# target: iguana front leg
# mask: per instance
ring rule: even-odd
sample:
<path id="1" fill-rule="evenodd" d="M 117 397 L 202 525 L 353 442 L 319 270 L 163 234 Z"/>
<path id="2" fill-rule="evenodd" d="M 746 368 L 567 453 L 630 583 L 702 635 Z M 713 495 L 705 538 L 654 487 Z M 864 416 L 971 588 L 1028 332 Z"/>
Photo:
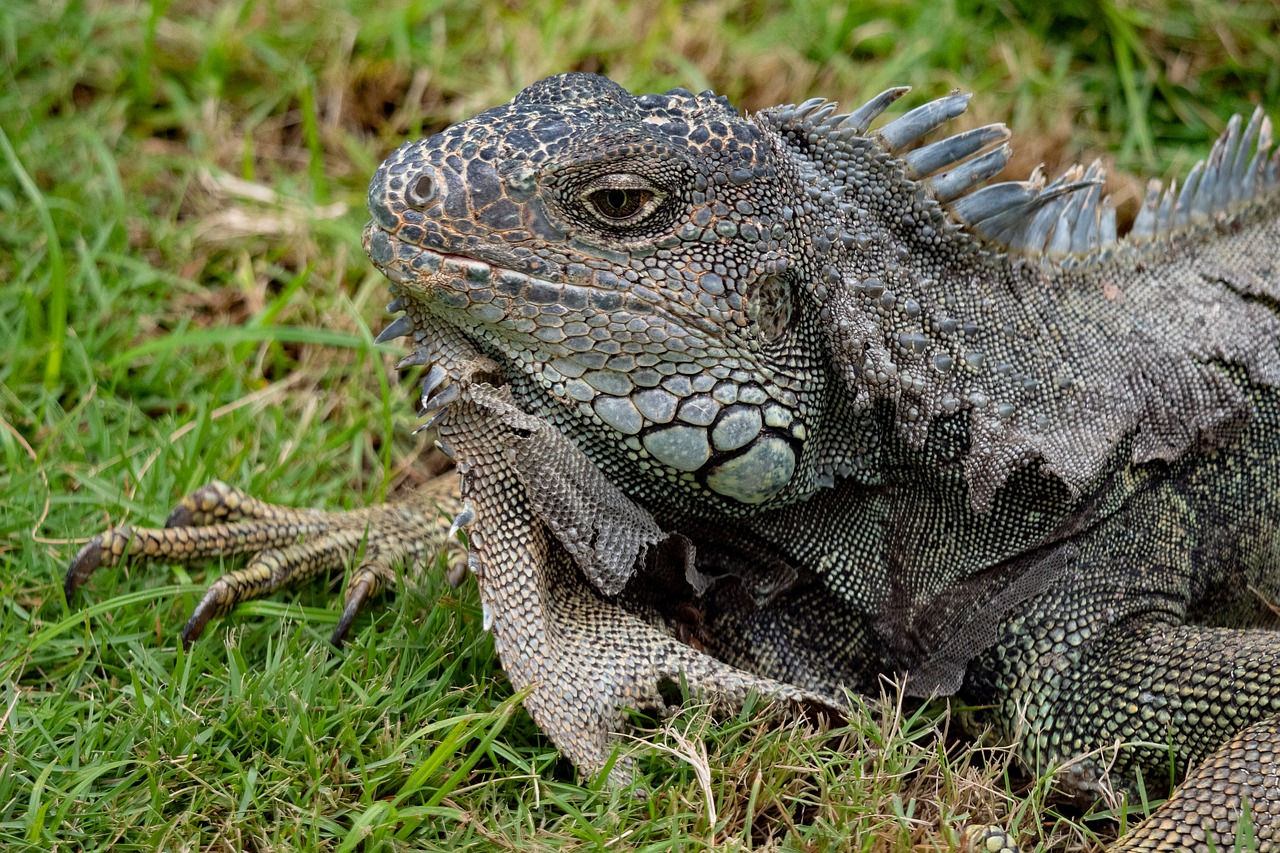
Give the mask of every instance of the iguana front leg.
<path id="1" fill-rule="evenodd" d="M 1198 765 L 1161 808 L 1124 838 L 1116 850 L 1273 850 L 1280 831 L 1280 633 L 1271 630 L 1149 625 L 1129 631 L 1125 639 L 1104 644 L 1098 659 L 1060 687 L 1058 723 L 1037 738 L 1042 744 L 1051 739 L 1060 755 L 1073 744 L 1094 750 L 1096 758 L 1066 770 L 1065 781 L 1089 786 L 1096 768 L 1114 754 L 1116 770 L 1122 779 L 1144 769 L 1149 784 L 1158 789 L 1162 769 L 1166 775 L 1172 749 L 1179 772 L 1190 762 Z"/>
<path id="2" fill-rule="evenodd" d="M 1179 775 L 1190 765 L 1193 773 L 1175 789 L 1169 801 L 1123 839 L 1117 850 L 1185 850 L 1200 853 L 1233 849 L 1249 837 L 1240 830 L 1249 824 L 1258 850 L 1274 849 L 1280 825 L 1280 635 L 1273 630 L 1171 625 L 1152 615 L 1123 618 L 1085 642 L 1083 620 L 1069 621 L 1061 601 L 1051 594 L 1038 603 L 1020 630 L 1027 642 L 1010 643 L 988 654 L 988 672 L 1004 672 L 1010 681 L 978 701 L 993 701 L 995 712 L 986 718 L 1018 745 L 1022 760 L 1037 773 L 1054 771 L 1061 790 L 1091 801 L 1114 790 L 1129 792 L 1129 804 L 1135 803 L 1139 775 L 1152 795 L 1157 797 L 1172 768 Z"/>
<path id="3" fill-rule="evenodd" d="M 1221 853 L 1236 850 L 1276 851 L 1280 837 L 1280 634 L 1273 631 L 1146 624 L 1121 628 L 1114 637 L 1100 637 L 1080 668 L 1063 672 L 1070 652 L 1067 642 L 1044 643 L 1044 652 L 1019 659 L 1016 654 L 1005 658 L 1023 678 L 1005 693 L 1005 717 L 1021 717 L 1025 726 L 1017 748 L 1024 762 L 1038 773 L 1053 771 L 1062 790 L 1090 801 L 1112 788 L 1129 789 L 1129 806 L 1137 804 L 1133 782 L 1140 772 L 1152 797 L 1158 796 L 1172 759 L 1179 774 L 1192 762 L 1191 772 L 1149 817 L 1137 823 L 1109 852 Z M 971 826 L 961 849 L 968 853 L 1017 853 L 1011 835 L 1000 827 Z"/>
<path id="4" fill-rule="evenodd" d="M 1243 730 L 1202 763 L 1149 818 L 1124 837 L 1111 853 L 1133 853 L 1137 851 L 1230 850 L 1244 849 L 1271 850 L 1280 838 L 1280 719 L 1272 718 Z"/>
<path id="5" fill-rule="evenodd" d="M 348 511 L 326 511 L 269 504 L 216 480 L 182 499 L 161 530 L 120 525 L 91 539 L 71 562 L 63 584 L 68 601 L 95 570 L 125 562 L 196 564 L 216 557 L 253 554 L 246 567 L 227 572 L 210 585 L 181 632 L 183 646 L 190 647 L 212 618 L 224 616 L 239 604 L 341 569 L 363 552 L 363 560 L 347 582 L 343 611 L 330 639 L 340 646 L 364 603 L 395 584 L 396 566 L 422 560 L 444 547 L 451 520 L 460 510 L 455 476 L 449 474 L 432 481 L 420 502 L 386 504 Z"/>

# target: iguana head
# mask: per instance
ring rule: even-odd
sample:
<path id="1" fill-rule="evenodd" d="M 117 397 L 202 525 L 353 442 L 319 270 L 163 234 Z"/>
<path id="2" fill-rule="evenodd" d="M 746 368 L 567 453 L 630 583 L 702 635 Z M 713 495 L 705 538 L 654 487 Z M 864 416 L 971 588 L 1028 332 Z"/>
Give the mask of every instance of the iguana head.
<path id="1" fill-rule="evenodd" d="M 375 264 L 391 278 L 404 305 L 456 327 L 504 367 L 522 405 L 552 418 L 607 470 L 611 461 L 650 482 L 730 504 L 761 504 L 812 486 L 797 482 L 824 389 L 823 346 L 810 281 L 792 203 L 802 188 L 759 124 L 742 117 L 721 97 L 682 90 L 637 97 L 602 77 L 568 73 L 533 85 L 512 100 L 432 137 L 402 146 L 378 170 L 370 185 L 366 247 Z"/>

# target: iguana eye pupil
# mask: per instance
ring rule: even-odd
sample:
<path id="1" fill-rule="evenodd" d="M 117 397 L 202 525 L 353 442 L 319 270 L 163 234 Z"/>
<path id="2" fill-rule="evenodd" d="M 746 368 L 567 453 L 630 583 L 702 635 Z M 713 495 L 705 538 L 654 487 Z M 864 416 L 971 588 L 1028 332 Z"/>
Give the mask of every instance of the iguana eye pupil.
<path id="1" fill-rule="evenodd" d="M 610 190 L 605 195 L 605 200 L 608 207 L 611 208 L 611 212 L 616 211 L 626 210 L 631 201 L 628 193 L 623 190 Z"/>
<path id="2" fill-rule="evenodd" d="M 648 204 L 653 197 L 653 192 L 637 188 L 604 188 L 589 194 L 587 200 L 601 217 L 611 220 L 625 220 L 633 216 Z"/>

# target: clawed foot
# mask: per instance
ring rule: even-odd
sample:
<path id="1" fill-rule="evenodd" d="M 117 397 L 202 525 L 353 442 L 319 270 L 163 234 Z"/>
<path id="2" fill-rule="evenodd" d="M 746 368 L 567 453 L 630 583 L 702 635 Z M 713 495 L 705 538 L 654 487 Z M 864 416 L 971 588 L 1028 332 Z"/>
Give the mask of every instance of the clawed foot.
<path id="1" fill-rule="evenodd" d="M 71 561 L 63 586 L 69 602 L 79 587 L 101 566 L 115 566 L 126 560 L 191 564 L 221 556 L 253 554 L 246 567 L 226 573 L 211 584 L 182 630 L 181 640 L 188 649 L 212 618 L 226 616 L 238 603 L 261 597 L 343 567 L 363 552 L 363 562 L 354 570 L 345 589 L 343 611 L 330 640 L 340 646 L 364 603 L 395 584 L 395 567 L 424 559 L 445 545 L 452 516 L 459 511 L 456 484 L 451 476 L 435 480 L 422 500 L 409 504 L 385 504 L 351 511 L 322 511 L 269 504 L 216 480 L 186 496 L 168 518 L 164 529 L 137 528 L 125 524 L 96 536 Z"/>

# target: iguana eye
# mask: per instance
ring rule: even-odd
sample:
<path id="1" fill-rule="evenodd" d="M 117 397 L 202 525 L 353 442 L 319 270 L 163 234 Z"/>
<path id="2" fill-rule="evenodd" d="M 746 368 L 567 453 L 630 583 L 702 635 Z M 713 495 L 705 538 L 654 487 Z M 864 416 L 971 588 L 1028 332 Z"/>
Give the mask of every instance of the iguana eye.
<path id="1" fill-rule="evenodd" d="M 609 219 L 624 220 L 635 214 L 653 195 L 644 190 L 612 188 L 598 190 L 592 193 L 589 200 L 599 214 Z"/>
<path id="2" fill-rule="evenodd" d="M 640 176 L 623 174 L 608 176 L 593 182 L 579 197 L 591 214 L 597 219 L 609 225 L 632 225 L 643 221 L 656 209 L 664 196 Z"/>

